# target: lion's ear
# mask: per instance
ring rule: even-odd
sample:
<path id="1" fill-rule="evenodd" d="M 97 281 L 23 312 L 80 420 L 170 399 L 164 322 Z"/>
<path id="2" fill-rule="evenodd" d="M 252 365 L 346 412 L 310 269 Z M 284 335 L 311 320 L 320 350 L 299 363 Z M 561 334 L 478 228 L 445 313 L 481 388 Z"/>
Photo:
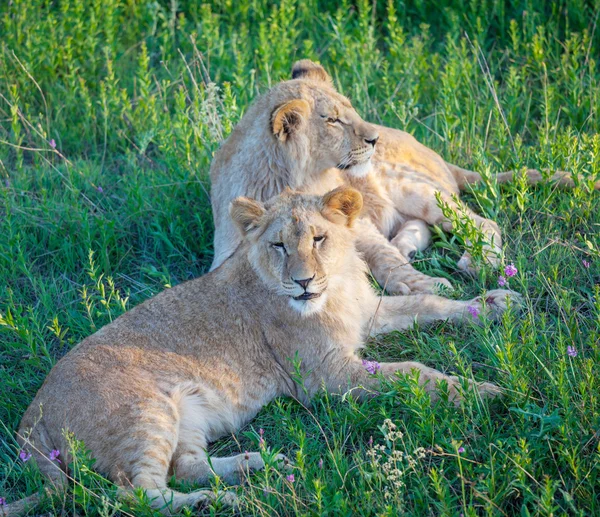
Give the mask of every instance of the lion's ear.
<path id="1" fill-rule="evenodd" d="M 327 193 L 323 198 L 323 205 L 322 214 L 328 219 L 339 224 L 344 224 L 348 226 L 352 225 L 354 221 L 359 215 L 363 206 L 363 199 L 360 192 L 350 187 L 339 187 L 334 190 Z"/>
<path id="2" fill-rule="evenodd" d="M 295 99 L 280 106 L 274 111 L 271 118 L 272 122 L 272 129 L 275 136 L 280 140 L 285 142 L 289 136 L 300 129 L 310 113 L 310 106 L 307 101 L 300 99 Z"/>
<path id="3" fill-rule="evenodd" d="M 331 76 L 328 74 L 322 66 L 308 59 L 304 59 L 296 62 L 292 68 L 292 79 L 306 78 L 326 83 L 331 86 L 333 84 Z"/>
<path id="4" fill-rule="evenodd" d="M 230 205 L 229 211 L 232 219 L 240 231 L 244 236 L 258 226 L 260 220 L 266 211 L 261 202 L 245 197 L 238 197 L 233 200 Z"/>

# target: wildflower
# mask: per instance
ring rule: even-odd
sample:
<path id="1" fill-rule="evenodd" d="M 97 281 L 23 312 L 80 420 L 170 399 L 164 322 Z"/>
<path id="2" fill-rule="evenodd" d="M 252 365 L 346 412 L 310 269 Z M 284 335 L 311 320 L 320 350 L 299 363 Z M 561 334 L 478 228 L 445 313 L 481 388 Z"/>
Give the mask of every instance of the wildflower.
<path id="1" fill-rule="evenodd" d="M 587 260 L 583 259 L 582 262 L 584 267 L 587 269 L 589 268 L 591 264 Z"/>
<path id="2" fill-rule="evenodd" d="M 477 307 L 473 306 L 468 306 L 467 309 L 473 318 L 473 319 L 477 319 L 479 316 L 479 310 Z"/>
<path id="3" fill-rule="evenodd" d="M 56 149 L 56 143 L 54 139 L 51 139 L 49 142 L 49 144 L 52 149 Z"/>
<path id="4" fill-rule="evenodd" d="M 376 361 L 370 361 L 362 359 L 362 365 L 364 366 L 368 373 L 374 375 L 381 369 L 381 365 Z"/>
<path id="5" fill-rule="evenodd" d="M 499 276 L 498 279 L 498 284 L 501 288 L 502 287 L 506 286 L 508 282 L 504 276 Z"/>
<path id="6" fill-rule="evenodd" d="M 568 356 L 573 357 L 573 358 L 578 356 L 578 352 L 574 346 L 568 346 L 567 348 L 567 352 Z"/>
<path id="7" fill-rule="evenodd" d="M 49 459 L 52 461 L 56 461 L 59 463 L 61 463 L 60 458 L 59 460 L 60 451 L 56 449 L 55 449 L 50 452 Z"/>
<path id="8" fill-rule="evenodd" d="M 295 482 L 295 478 L 294 474 L 288 474 L 290 475 L 286 476 L 286 480 L 290 483 L 294 483 Z"/>
<path id="9" fill-rule="evenodd" d="M 318 468 L 321 469 L 323 468 L 323 463 L 324 463 L 322 458 L 320 458 L 318 464 Z"/>
<path id="10" fill-rule="evenodd" d="M 99 193 L 103 193 L 103 188 L 100 186 L 99 186 L 96 188 Z"/>
<path id="11" fill-rule="evenodd" d="M 246 451 L 244 451 L 244 458 L 247 462 L 250 458 L 249 453 L 246 449 Z"/>
<path id="12" fill-rule="evenodd" d="M 465 452 L 465 448 L 462 446 L 458 448 L 457 452 L 460 454 L 464 453 Z"/>
<path id="13" fill-rule="evenodd" d="M 259 430 L 259 446 L 264 447 L 266 443 L 264 439 L 264 430 L 265 429 L 261 428 Z"/>
<path id="14" fill-rule="evenodd" d="M 373 446 L 373 436 L 371 435 L 369 439 L 368 444 L 370 448 Z"/>
<path id="15" fill-rule="evenodd" d="M 4 497 L 0 497 L 0 507 L 4 506 L 6 505 L 6 501 Z"/>
<path id="16" fill-rule="evenodd" d="M 515 276 L 518 272 L 518 269 L 513 265 L 515 264 L 511 263 L 504 268 L 504 272 L 507 277 L 511 277 Z"/>
<path id="17" fill-rule="evenodd" d="M 24 463 L 28 461 L 31 457 L 31 453 L 28 452 L 24 450 L 21 450 L 19 454 L 19 457 Z"/>

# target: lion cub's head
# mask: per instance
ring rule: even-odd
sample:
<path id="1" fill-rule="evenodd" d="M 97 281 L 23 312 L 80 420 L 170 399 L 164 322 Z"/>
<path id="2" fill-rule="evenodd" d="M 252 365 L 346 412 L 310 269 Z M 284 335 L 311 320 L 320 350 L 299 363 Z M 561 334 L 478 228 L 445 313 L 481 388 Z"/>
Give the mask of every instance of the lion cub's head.
<path id="1" fill-rule="evenodd" d="M 366 122 L 360 117 L 347 98 L 339 94 L 333 87 L 331 79 L 322 67 L 308 60 L 303 60 L 296 63 L 292 70 L 292 80 L 278 84 L 271 90 L 269 97 L 271 104 L 271 128 L 273 134 L 287 153 L 301 161 L 308 158 L 312 161 L 311 166 L 318 172 L 333 167 L 337 167 L 357 176 L 365 176 L 370 169 L 370 160 L 374 153 L 376 143 L 379 137 L 377 130 L 373 125 Z"/>
<path id="2" fill-rule="evenodd" d="M 280 195 L 263 204 L 255 200 L 243 197 L 236 198 L 230 205 L 230 214 L 248 244 L 250 262 L 267 286 L 279 294 L 288 298 L 292 307 L 305 316 L 321 310 L 325 304 L 328 286 L 334 279 L 343 276 L 348 254 L 354 247 L 354 238 L 350 228 L 362 209 L 362 196 L 358 191 L 347 187 L 341 187 L 322 196 L 302 195 L 287 189 Z"/>

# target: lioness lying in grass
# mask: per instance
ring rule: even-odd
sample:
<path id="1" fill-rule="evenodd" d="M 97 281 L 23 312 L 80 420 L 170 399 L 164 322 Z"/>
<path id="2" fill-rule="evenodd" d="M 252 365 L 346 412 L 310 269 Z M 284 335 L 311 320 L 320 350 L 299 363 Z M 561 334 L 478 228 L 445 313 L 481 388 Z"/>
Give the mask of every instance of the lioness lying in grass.
<path id="1" fill-rule="evenodd" d="M 72 432 L 93 453 L 96 468 L 125 490 L 135 486 L 145 489 L 154 506 L 167 510 L 205 504 L 216 496 L 212 490 L 199 490 L 186 494 L 171 490 L 166 484 L 169 477 L 205 484 L 214 473 L 234 484 L 243 472 L 265 466 L 260 452 L 207 460 L 207 444 L 237 430 L 255 416 L 264 405 L 280 395 L 307 399 L 324 385 L 330 391 L 341 393 L 353 387 L 357 397 L 379 384 L 378 377 L 368 372 L 356 353 L 370 335 L 404 329 L 416 322 L 426 324 L 441 320 L 461 321 L 473 307 L 495 319 L 507 308 L 507 298 L 518 299 L 512 291 L 491 291 L 484 300 L 455 301 L 433 295 L 378 298 L 366 275 L 366 266 L 353 245 L 356 237 L 353 224 L 362 207 L 362 197 L 356 190 L 343 187 L 321 196 L 303 195 L 289 191 L 264 204 L 247 198 L 235 199 L 229 210 L 243 241 L 234 255 L 209 274 L 167 290 L 131 310 L 80 343 L 55 365 L 22 419 L 18 438 L 24 450 L 32 454 L 41 471 L 58 487 L 66 482 L 66 473 L 61 469 L 71 461 L 65 431 Z M 457 402 L 461 397 L 461 381 L 416 362 L 381 363 L 379 372 L 386 376 L 418 370 L 425 389 L 435 397 L 438 381 L 446 381 L 450 398 Z M 7 514 L 15 514 L 37 500 L 35 496 L 3 508 Z M 488 382 L 471 384 L 483 396 L 494 396 L 499 389 Z M 298 357 L 306 393 L 297 383 L 292 358 Z M 225 503 L 235 503 L 234 493 L 221 493 Z"/>
<path id="2" fill-rule="evenodd" d="M 417 251 L 425 249 L 430 243 L 431 234 L 428 225 L 440 225 L 445 231 L 452 231 L 452 225 L 438 205 L 436 194 L 454 211 L 465 216 L 485 237 L 484 256 L 494 267 L 499 264 L 502 247 L 501 231 L 494 221 L 482 217 L 454 198 L 471 183 L 482 181 L 480 175 L 451 164 L 406 132 L 364 122 L 348 99 L 336 91 L 329 75 L 321 66 L 308 60 L 301 60 L 293 65 L 291 80 L 278 83 L 253 103 L 216 154 L 211 167 L 211 198 L 215 227 L 213 268 L 218 267 L 239 246 L 240 238 L 227 212 L 230 201 L 238 196 L 247 196 L 264 201 L 279 193 L 286 187 L 322 194 L 340 185 L 352 186 L 363 193 L 365 210 L 357 224 L 361 226 L 356 244 L 378 282 L 392 293 L 436 292 L 438 285 L 452 286 L 447 279 L 430 277 L 413 268 L 410 263 Z M 457 264 L 461 270 L 473 271 L 475 266 L 469 253 L 465 252 Z M 564 186 L 574 185 L 570 174 L 558 171 L 551 178 Z M 525 174 L 531 184 L 542 180 L 541 172 L 529 169 Z M 513 171 L 496 174 L 497 182 L 507 182 L 513 178 Z M 600 190 L 600 181 L 594 187 Z"/>

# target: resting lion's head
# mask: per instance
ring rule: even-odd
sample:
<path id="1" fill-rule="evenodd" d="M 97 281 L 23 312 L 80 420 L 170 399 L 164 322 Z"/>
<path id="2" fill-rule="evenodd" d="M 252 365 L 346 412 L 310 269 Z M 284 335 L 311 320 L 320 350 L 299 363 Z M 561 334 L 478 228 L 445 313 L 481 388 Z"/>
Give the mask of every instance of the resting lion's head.
<path id="1" fill-rule="evenodd" d="M 362 195 L 350 187 L 341 187 L 321 196 L 302 195 L 289 189 L 264 204 L 245 197 L 238 197 L 230 204 L 230 213 L 248 246 L 248 257 L 253 267 L 267 287 L 288 299 L 292 307 L 304 315 L 316 313 L 324 307 L 328 288 L 332 281 L 343 281 L 346 259 L 354 244 L 353 234 L 350 228 L 362 209 Z"/>
<path id="2" fill-rule="evenodd" d="M 369 171 L 370 160 L 374 153 L 379 136 L 375 126 L 364 121 L 358 114 L 348 99 L 335 90 L 330 77 L 321 66 L 308 60 L 304 60 L 296 62 L 292 69 L 292 80 L 283 82 L 272 88 L 268 96 L 271 130 L 280 151 L 288 157 L 302 162 L 308 156 L 312 163 L 308 164 L 316 173 L 334 166 L 356 176 L 365 176 Z"/>

